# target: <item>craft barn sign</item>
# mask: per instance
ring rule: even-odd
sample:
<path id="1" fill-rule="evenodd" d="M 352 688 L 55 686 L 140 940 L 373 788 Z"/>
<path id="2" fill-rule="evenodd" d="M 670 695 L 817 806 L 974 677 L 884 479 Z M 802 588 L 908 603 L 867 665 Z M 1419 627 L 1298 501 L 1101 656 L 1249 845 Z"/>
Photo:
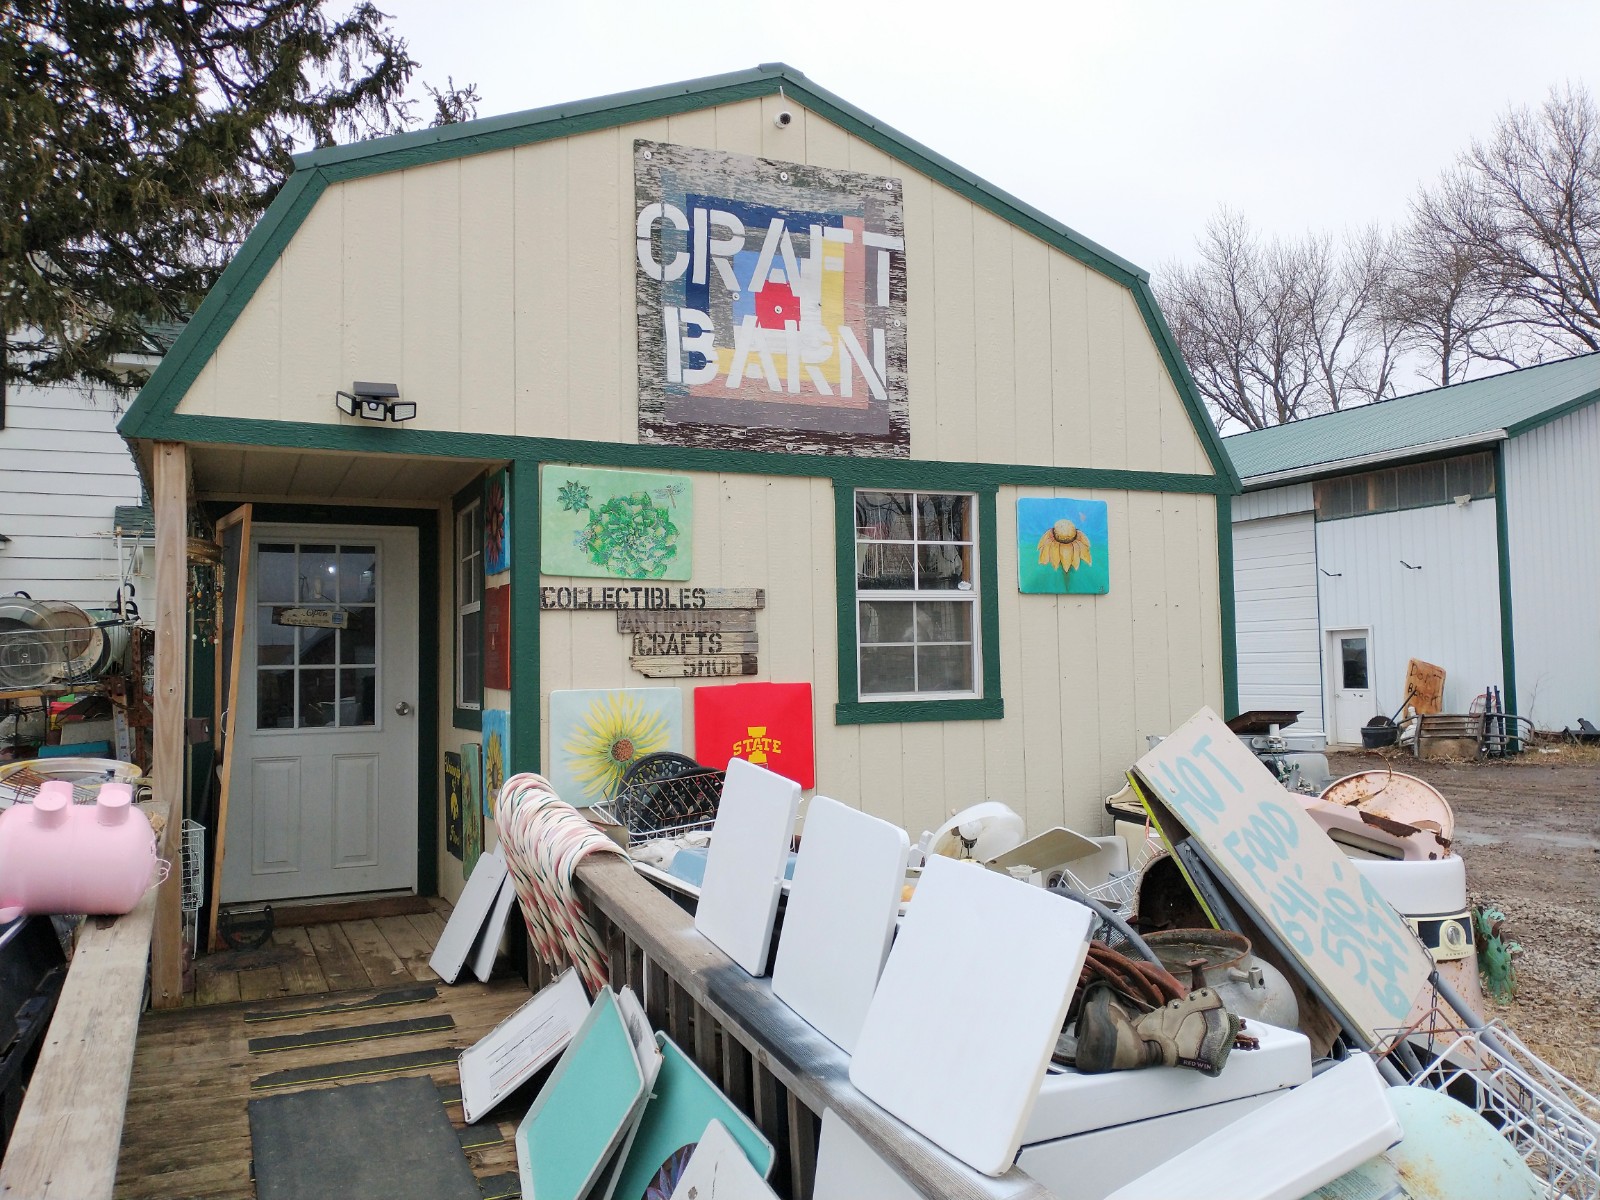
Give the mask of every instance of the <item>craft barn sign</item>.
<path id="1" fill-rule="evenodd" d="M 897 179 L 641 140 L 635 142 L 636 297 L 639 356 L 639 440 L 721 448 L 906 457 L 909 453 L 906 370 L 906 267 L 901 182 Z"/>

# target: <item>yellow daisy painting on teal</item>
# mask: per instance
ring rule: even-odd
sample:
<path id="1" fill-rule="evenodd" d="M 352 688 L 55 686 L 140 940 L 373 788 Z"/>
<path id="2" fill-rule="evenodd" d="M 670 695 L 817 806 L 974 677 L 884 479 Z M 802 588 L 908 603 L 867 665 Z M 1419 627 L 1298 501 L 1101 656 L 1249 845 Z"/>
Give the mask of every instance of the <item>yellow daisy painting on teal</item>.
<path id="1" fill-rule="evenodd" d="M 683 750 L 683 693 L 676 687 L 629 689 L 552 691 L 550 698 L 552 761 L 549 778 L 559 798 L 581 808 L 613 797 L 625 770 L 647 754 Z"/>

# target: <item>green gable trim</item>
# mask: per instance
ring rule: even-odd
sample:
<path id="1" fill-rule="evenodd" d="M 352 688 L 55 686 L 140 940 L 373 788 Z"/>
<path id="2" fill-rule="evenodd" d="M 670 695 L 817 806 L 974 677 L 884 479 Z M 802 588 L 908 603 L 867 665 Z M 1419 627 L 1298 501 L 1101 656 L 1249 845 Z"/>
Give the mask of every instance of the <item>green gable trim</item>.
<path id="1" fill-rule="evenodd" d="M 1130 290 L 1216 476 L 1230 493 L 1241 490 L 1238 478 L 1178 352 L 1143 270 L 812 83 L 802 74 L 782 64 L 766 64 L 757 69 L 516 114 L 315 151 L 296 158 L 297 168 L 122 420 L 120 428 L 126 437 L 156 437 L 154 417 L 174 415 L 179 402 L 329 183 L 584 133 L 779 93 L 1076 260 Z"/>
<path id="2" fill-rule="evenodd" d="M 1216 496 L 1216 506 L 1221 652 L 1224 718 L 1229 719 L 1239 714 L 1237 638 L 1233 541 L 1231 511 L 1232 496 L 1220 494 Z"/>
<path id="3" fill-rule="evenodd" d="M 884 483 L 870 472 L 863 479 L 834 481 L 837 621 L 838 687 L 835 721 L 839 725 L 970 720 L 1000 720 L 1005 715 L 1001 689 L 999 604 L 998 600 L 996 487 L 974 486 L 957 475 L 945 475 L 942 483 L 924 484 L 925 490 L 976 492 L 978 502 L 979 610 L 982 695 L 973 699 L 939 700 L 861 701 L 857 657 L 856 534 L 854 493 L 857 487 L 882 488 L 905 486 Z"/>

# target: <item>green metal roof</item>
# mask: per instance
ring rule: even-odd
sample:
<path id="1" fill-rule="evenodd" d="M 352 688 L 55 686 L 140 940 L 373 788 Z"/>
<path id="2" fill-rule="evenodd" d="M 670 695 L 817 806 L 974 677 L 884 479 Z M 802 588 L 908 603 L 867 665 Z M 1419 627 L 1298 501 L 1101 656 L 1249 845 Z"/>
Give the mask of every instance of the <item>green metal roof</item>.
<path id="1" fill-rule="evenodd" d="M 1600 399 L 1600 353 L 1591 353 L 1301 420 L 1225 438 L 1222 442 L 1242 480 L 1291 472 L 1311 476 L 1323 468 L 1357 459 L 1404 458 L 1442 443 L 1467 444 L 1475 437 L 1487 442 L 1504 435 L 1515 436 Z"/>

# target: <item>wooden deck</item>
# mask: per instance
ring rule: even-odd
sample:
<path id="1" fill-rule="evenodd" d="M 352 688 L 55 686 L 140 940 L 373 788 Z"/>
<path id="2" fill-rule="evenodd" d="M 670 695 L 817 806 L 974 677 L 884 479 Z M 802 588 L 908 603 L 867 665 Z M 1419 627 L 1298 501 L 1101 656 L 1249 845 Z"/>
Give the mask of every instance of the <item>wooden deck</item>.
<path id="1" fill-rule="evenodd" d="M 201 960 L 193 1005 L 174 1011 L 144 1013 L 139 1026 L 114 1195 L 131 1199 L 253 1200 L 247 1102 L 255 1095 L 340 1085 L 332 1080 L 253 1090 L 252 1082 L 279 1071 L 424 1051 L 446 1051 L 471 1045 L 528 998 L 525 981 L 508 973 L 482 985 L 474 981 L 450 987 L 437 979 L 426 963 L 448 911 L 438 911 L 279 929 L 260 951 L 232 952 Z M 341 1044 L 251 1053 L 249 1039 L 441 1016 L 452 1018 L 454 1028 Z M 425 985 L 436 987 L 436 997 L 395 1006 L 249 1022 L 245 1015 L 357 1002 L 376 994 Z M 466 1151 L 479 1181 L 515 1173 L 514 1113 L 495 1123 L 502 1141 Z M 445 1090 L 459 1085 L 453 1054 L 440 1054 L 443 1064 L 366 1077 L 372 1080 L 427 1073 Z M 454 1127 L 464 1126 L 458 1101 L 446 1108 Z"/>

